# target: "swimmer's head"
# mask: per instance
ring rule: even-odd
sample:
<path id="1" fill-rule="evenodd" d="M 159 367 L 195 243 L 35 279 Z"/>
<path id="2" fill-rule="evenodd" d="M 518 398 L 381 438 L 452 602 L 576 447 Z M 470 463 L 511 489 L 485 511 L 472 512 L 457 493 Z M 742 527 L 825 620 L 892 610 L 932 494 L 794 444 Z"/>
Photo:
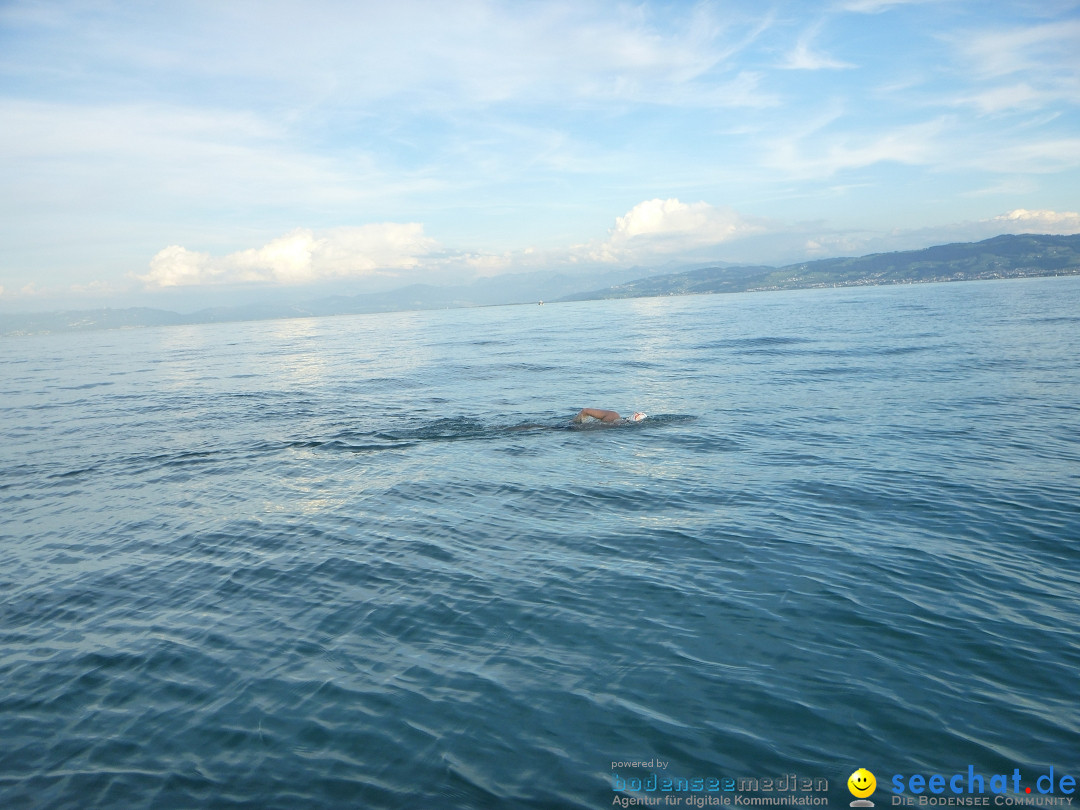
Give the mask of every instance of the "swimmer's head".
<path id="1" fill-rule="evenodd" d="M 631 417 L 631 421 L 636 422 L 644 420 L 647 416 L 647 414 L 643 412 L 635 412 Z"/>

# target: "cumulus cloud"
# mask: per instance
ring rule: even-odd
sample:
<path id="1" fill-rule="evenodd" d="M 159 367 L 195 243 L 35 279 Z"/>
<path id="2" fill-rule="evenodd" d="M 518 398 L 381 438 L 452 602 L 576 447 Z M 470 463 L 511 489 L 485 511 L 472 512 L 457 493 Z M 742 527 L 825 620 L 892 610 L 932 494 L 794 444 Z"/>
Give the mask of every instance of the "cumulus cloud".
<path id="1" fill-rule="evenodd" d="M 1050 210 L 1036 210 L 1016 209 L 992 218 L 988 222 L 996 226 L 1000 226 L 1010 233 L 1029 233 L 1067 235 L 1080 233 L 1080 212 L 1058 212 Z"/>
<path id="2" fill-rule="evenodd" d="M 311 229 L 298 229 L 272 240 L 261 247 L 243 250 L 221 257 L 175 245 L 164 248 L 151 259 L 149 273 L 135 277 L 149 288 L 156 288 L 234 283 L 253 283 L 295 285 L 333 278 L 352 277 L 412 269 L 437 248 L 437 243 L 424 235 L 422 225 L 418 223 L 380 223 L 333 229 L 317 236 Z"/>
<path id="3" fill-rule="evenodd" d="M 827 229 L 820 223 L 795 224 L 746 217 L 733 209 L 703 202 L 685 203 L 676 198 L 656 198 L 640 202 L 616 220 L 605 238 L 563 250 L 514 250 L 497 253 L 480 250 L 447 250 L 425 235 L 419 223 L 382 223 L 317 232 L 302 227 L 271 240 L 266 244 L 220 256 L 172 245 L 155 254 L 146 274 L 133 276 L 147 290 L 232 284 L 297 285 L 327 280 L 379 275 L 392 276 L 404 271 L 433 272 L 441 277 L 480 278 L 569 264 L 631 265 L 652 262 L 713 260 L 722 245 L 726 260 L 781 263 L 809 258 L 918 248 L 937 243 L 978 240 L 1004 233 L 1080 234 L 1080 212 L 1016 209 L 989 218 L 914 230 L 882 232 Z M 19 298 L 31 297 L 36 291 L 31 285 L 14 294 Z M 0 296 L 10 299 L 13 291 L 0 289 Z"/>
<path id="4" fill-rule="evenodd" d="M 684 203 L 675 198 L 661 199 L 657 198 L 639 203 L 623 216 L 618 217 L 608 239 L 598 245 L 589 247 L 586 252 L 588 258 L 595 261 L 614 262 L 636 261 L 652 257 L 682 253 L 762 232 L 766 229 L 761 222 L 752 222 L 731 208 L 717 208 L 704 202 Z"/>

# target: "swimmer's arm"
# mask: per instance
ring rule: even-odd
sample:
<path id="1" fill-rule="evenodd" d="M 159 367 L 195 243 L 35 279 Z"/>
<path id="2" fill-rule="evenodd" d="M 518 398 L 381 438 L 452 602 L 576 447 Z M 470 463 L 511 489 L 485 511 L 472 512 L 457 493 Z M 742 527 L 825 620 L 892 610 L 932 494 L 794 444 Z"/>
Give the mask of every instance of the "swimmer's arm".
<path id="1" fill-rule="evenodd" d="M 580 423 L 584 421 L 586 417 L 591 417 L 599 420 L 603 422 L 613 422 L 620 419 L 619 415 L 616 411 L 590 408 L 583 408 L 572 421 Z"/>

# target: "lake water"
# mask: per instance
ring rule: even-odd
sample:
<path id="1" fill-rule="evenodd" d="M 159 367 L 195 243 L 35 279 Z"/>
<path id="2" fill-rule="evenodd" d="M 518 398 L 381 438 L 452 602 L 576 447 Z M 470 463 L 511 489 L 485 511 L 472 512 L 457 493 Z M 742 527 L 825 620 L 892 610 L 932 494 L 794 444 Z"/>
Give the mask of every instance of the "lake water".
<path id="1" fill-rule="evenodd" d="M 677 805 L 720 795 L 692 784 L 734 778 L 827 780 L 817 797 L 846 808 L 848 775 L 861 766 L 877 774 L 876 806 L 889 806 L 894 774 L 1020 774 L 1028 787 L 1043 773 L 1080 775 L 1080 277 L 575 303 L 69 334 L 0 341 L 0 807 L 10 808 L 607 808 L 621 799 L 665 796 L 645 789 L 653 776 L 687 780 Z M 650 413 L 642 424 L 570 429 L 569 418 L 584 405 Z"/>

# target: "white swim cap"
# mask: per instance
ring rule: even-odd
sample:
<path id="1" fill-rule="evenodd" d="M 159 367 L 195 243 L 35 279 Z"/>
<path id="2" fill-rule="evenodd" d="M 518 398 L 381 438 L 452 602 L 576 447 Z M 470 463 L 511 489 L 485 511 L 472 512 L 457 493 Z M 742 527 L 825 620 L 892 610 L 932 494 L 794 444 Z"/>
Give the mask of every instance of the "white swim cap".
<path id="1" fill-rule="evenodd" d="M 636 412 L 632 415 L 631 420 L 636 422 L 643 420 L 647 417 L 647 414 L 643 412 Z"/>

